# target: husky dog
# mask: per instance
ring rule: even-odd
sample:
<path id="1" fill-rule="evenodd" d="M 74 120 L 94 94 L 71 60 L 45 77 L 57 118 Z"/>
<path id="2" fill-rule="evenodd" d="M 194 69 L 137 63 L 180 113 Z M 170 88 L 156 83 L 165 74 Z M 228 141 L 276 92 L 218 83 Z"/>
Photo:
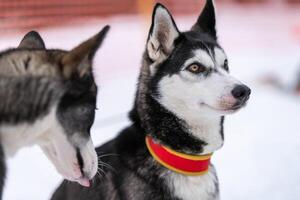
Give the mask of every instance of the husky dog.
<path id="1" fill-rule="evenodd" d="M 71 181 L 75 181 L 85 186 L 89 186 L 89 180 L 93 178 L 97 171 L 98 167 L 98 159 L 90 135 L 90 129 L 93 123 L 94 119 L 96 104 L 97 87 L 94 81 L 92 70 L 92 62 L 94 56 L 110 27 L 106 26 L 97 34 L 79 45 L 70 51 L 54 49 L 46 49 L 43 40 L 37 32 L 32 31 L 25 35 L 18 48 L 10 49 L 0 53 L 0 125 L 1 147 L 0 161 L 1 184 L 1 190 L 4 184 L 5 166 L 5 156 L 12 156 L 23 146 L 38 144 L 49 159 L 55 166 L 58 172 L 65 178 Z"/>
<path id="2" fill-rule="evenodd" d="M 236 112 L 246 104 L 250 94 L 250 89 L 228 73 L 228 63 L 226 55 L 222 47 L 218 44 L 215 26 L 215 13 L 213 1 L 207 0 L 204 8 L 197 21 L 190 31 L 184 32 L 179 31 L 169 11 L 162 4 L 157 4 L 154 9 L 150 31 L 147 41 L 141 72 L 139 78 L 134 107 L 130 114 L 132 124 L 121 132 L 116 138 L 96 149 L 98 153 L 117 156 L 102 157 L 102 161 L 106 163 L 108 167 L 104 168 L 104 178 L 95 177 L 91 188 L 83 188 L 77 184 L 63 182 L 54 194 L 51 200 L 115 200 L 119 199 L 138 200 L 211 200 L 219 199 L 218 181 L 214 167 L 209 162 L 209 158 L 213 152 L 222 147 L 224 138 L 223 133 L 223 127 L 224 115 Z M 192 163 L 194 158 L 199 158 L 202 166 L 207 167 L 199 173 L 180 171 L 179 167 L 191 168 L 185 163 Z M 171 166 L 173 160 L 166 160 L 170 157 L 181 160 L 186 158 L 184 162 L 176 162 Z M 162 157 L 166 154 L 172 154 L 166 159 Z"/>

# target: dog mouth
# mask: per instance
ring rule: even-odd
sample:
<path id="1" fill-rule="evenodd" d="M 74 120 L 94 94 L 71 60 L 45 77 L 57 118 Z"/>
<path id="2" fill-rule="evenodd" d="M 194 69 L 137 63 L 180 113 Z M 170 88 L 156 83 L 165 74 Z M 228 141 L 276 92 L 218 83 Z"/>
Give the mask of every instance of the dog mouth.
<path id="1" fill-rule="evenodd" d="M 224 103 L 222 107 L 211 106 L 211 105 L 205 103 L 201 103 L 201 105 L 203 105 L 211 109 L 219 112 L 232 113 L 237 111 L 246 106 L 247 102 L 248 99 L 244 101 L 239 101 L 232 105 L 228 106 L 227 107 L 227 103 L 225 107 L 224 105 Z"/>
<path id="2" fill-rule="evenodd" d="M 76 182 L 82 186 L 86 187 L 90 187 L 90 179 L 86 177 L 83 176 L 79 178 L 74 180 Z"/>
<path id="3" fill-rule="evenodd" d="M 88 174 L 84 172 L 82 168 L 77 164 L 74 164 L 73 168 L 74 172 L 70 177 L 70 174 L 65 173 L 61 172 L 61 175 L 66 179 L 73 182 L 77 182 L 79 184 L 84 187 L 90 187 L 90 180 L 92 180 L 92 177 L 88 176 Z"/>
<path id="4" fill-rule="evenodd" d="M 79 149 L 76 149 L 76 156 L 72 159 L 78 161 L 76 162 L 69 162 L 65 159 L 63 159 L 63 163 L 61 157 L 58 153 L 55 148 L 51 148 L 47 146 L 43 146 L 43 150 L 46 155 L 52 162 L 60 175 L 66 179 L 72 182 L 76 182 L 82 186 L 85 187 L 90 187 L 90 181 L 93 177 L 93 171 L 91 170 L 84 170 L 84 166 L 89 164 L 88 163 L 84 161 L 83 157 L 80 152 Z M 64 158 L 68 157 L 70 156 L 64 156 Z M 93 164 L 95 163 L 97 162 L 93 162 Z"/>
<path id="5" fill-rule="evenodd" d="M 240 109 L 246 106 L 247 102 L 247 99 L 246 101 L 238 102 L 234 104 L 231 108 L 227 109 L 227 110 L 231 110 L 235 111 Z"/>

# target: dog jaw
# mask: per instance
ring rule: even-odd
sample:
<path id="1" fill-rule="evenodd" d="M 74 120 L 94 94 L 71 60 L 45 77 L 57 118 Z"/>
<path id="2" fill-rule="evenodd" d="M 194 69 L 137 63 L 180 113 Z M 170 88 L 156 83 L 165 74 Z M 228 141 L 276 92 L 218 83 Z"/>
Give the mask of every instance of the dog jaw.
<path id="1" fill-rule="evenodd" d="M 84 186 L 88 186 L 87 182 L 95 176 L 98 168 L 97 166 L 98 160 L 93 144 L 90 138 L 83 138 L 79 136 L 81 135 L 76 133 L 71 136 L 67 136 L 60 124 L 54 115 L 49 125 L 52 127 L 38 139 L 38 143 L 41 148 L 50 161 L 52 162 L 59 173 L 66 179 L 70 181 L 74 181 Z M 80 158 L 77 156 L 80 155 Z"/>
<path id="2" fill-rule="evenodd" d="M 98 168 L 97 167 L 98 159 L 92 142 L 90 139 L 86 142 L 82 143 L 82 144 L 75 147 L 75 145 L 69 142 L 67 138 L 63 135 L 59 136 L 57 135 L 54 140 L 47 144 L 47 143 L 40 145 L 43 151 L 49 159 L 54 165 L 59 173 L 66 179 L 70 181 L 74 181 L 84 186 L 88 186 L 87 182 L 93 178 L 96 174 Z M 78 157 L 78 153 L 79 154 L 81 158 Z M 82 161 L 79 160 L 82 159 Z"/>

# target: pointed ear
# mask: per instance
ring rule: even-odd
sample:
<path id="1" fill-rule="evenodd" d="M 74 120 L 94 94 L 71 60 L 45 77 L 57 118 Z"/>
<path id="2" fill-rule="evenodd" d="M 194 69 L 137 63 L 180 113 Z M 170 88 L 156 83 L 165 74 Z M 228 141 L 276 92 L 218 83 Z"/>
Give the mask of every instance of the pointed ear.
<path id="1" fill-rule="evenodd" d="M 43 40 L 39 34 L 38 32 L 34 31 L 30 31 L 24 36 L 21 42 L 18 47 L 19 48 L 30 48 L 45 49 L 45 45 Z"/>
<path id="2" fill-rule="evenodd" d="M 209 34 L 215 39 L 217 39 L 216 28 L 216 20 L 215 13 L 214 0 L 206 0 L 206 3 L 196 23 L 192 28 L 192 30 L 197 31 L 204 32 Z"/>
<path id="3" fill-rule="evenodd" d="M 156 5 L 153 12 L 152 19 L 152 24 L 150 29 L 146 49 L 147 47 L 147 52 L 150 58 L 154 61 L 160 60 L 165 58 L 166 57 L 170 54 L 174 47 L 174 43 L 175 39 L 179 36 L 180 32 L 179 32 L 175 23 L 171 15 L 167 9 L 161 4 L 156 4 Z"/>
<path id="4" fill-rule="evenodd" d="M 88 74 L 91 70 L 91 66 L 93 58 L 100 45 L 101 45 L 110 27 L 107 25 L 97 34 L 79 45 L 70 51 L 65 55 L 63 56 L 61 61 L 63 68 L 63 74 L 66 78 L 70 78 L 73 74 L 78 74 L 80 78 L 81 77 L 83 77 L 87 72 Z"/>

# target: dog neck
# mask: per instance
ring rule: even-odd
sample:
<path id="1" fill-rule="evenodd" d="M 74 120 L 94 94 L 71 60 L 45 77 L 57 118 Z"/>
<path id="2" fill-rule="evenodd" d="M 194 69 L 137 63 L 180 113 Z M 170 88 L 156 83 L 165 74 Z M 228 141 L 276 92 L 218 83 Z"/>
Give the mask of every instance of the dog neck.
<path id="1" fill-rule="evenodd" d="M 138 91 L 135 107 L 131 114 L 131 117 L 135 123 L 140 125 L 144 132 L 162 144 L 176 151 L 188 154 L 198 155 L 201 154 L 208 154 L 213 152 L 221 147 L 223 143 L 223 118 L 219 117 L 214 119 L 205 120 L 189 123 L 185 120 L 176 116 L 165 108 L 158 102 L 148 94 L 141 95 Z"/>
<path id="2" fill-rule="evenodd" d="M 212 154 L 204 155 L 198 155 L 198 156 L 180 153 L 161 145 L 155 141 L 150 136 L 146 136 L 145 142 L 150 153 L 155 160 L 168 169 L 180 174 L 190 176 L 197 176 L 206 174 L 208 172 L 210 163 L 210 159 Z"/>

